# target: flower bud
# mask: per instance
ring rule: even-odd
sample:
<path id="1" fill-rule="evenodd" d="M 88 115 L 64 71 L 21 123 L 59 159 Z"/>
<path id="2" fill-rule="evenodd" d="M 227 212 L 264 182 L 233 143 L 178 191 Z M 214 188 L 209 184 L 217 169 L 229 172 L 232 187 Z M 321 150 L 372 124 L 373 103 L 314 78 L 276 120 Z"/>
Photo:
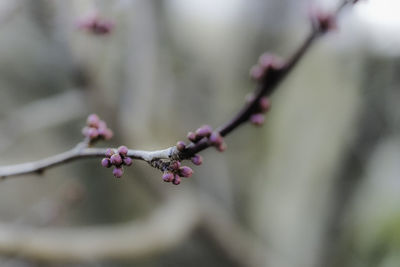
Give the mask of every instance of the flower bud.
<path id="1" fill-rule="evenodd" d="M 186 166 L 182 166 L 184 167 L 180 167 L 179 170 L 179 174 L 180 176 L 188 178 L 192 176 L 193 172 L 193 171 L 190 167 Z"/>
<path id="2" fill-rule="evenodd" d="M 265 112 L 269 111 L 271 105 L 269 99 L 270 98 L 263 96 L 265 97 L 261 97 L 259 101 L 259 107 L 261 111 L 261 112 Z"/>
<path id="3" fill-rule="evenodd" d="M 113 136 L 113 131 L 111 129 L 107 128 L 104 133 L 103 136 L 104 139 L 107 140 L 111 139 Z"/>
<path id="4" fill-rule="evenodd" d="M 174 179 L 174 174 L 170 172 L 165 172 L 162 177 L 163 181 L 166 182 L 172 182 Z"/>
<path id="5" fill-rule="evenodd" d="M 263 78 L 265 73 L 263 68 L 259 65 L 254 65 L 250 70 L 250 77 L 255 81 L 259 81 Z"/>
<path id="6" fill-rule="evenodd" d="M 87 132 L 88 135 L 87 135 L 90 139 L 94 139 L 98 137 L 99 135 L 99 134 L 96 128 L 90 127 Z"/>
<path id="7" fill-rule="evenodd" d="M 97 114 L 92 114 L 88 116 L 87 120 L 87 124 L 88 126 L 97 128 L 98 126 L 98 124 L 100 120 Z"/>
<path id="8" fill-rule="evenodd" d="M 113 154 L 110 158 L 111 163 L 114 165 L 118 166 L 122 164 L 122 159 L 120 155 L 118 154 Z"/>
<path id="9" fill-rule="evenodd" d="M 169 169 L 173 171 L 177 171 L 180 167 L 181 166 L 181 162 L 177 161 L 174 161 L 170 163 L 169 168 Z"/>
<path id="10" fill-rule="evenodd" d="M 217 146 L 218 146 L 223 143 L 223 139 L 221 135 L 218 132 L 214 132 L 210 135 L 209 140 L 210 141 L 212 145 Z"/>
<path id="11" fill-rule="evenodd" d="M 128 157 L 126 157 L 123 159 L 123 163 L 127 166 L 131 166 L 133 162 L 132 158 Z"/>
<path id="12" fill-rule="evenodd" d="M 101 164 L 102 166 L 107 168 L 111 167 L 112 163 L 111 165 L 111 162 L 109 158 L 103 158 L 101 162 Z"/>
<path id="13" fill-rule="evenodd" d="M 201 138 L 210 136 L 211 132 L 212 134 L 212 130 L 211 126 L 207 125 L 204 125 L 202 126 L 196 130 L 195 135 L 196 133 L 196 139 L 201 139 Z"/>
<path id="14" fill-rule="evenodd" d="M 181 182 L 181 178 L 179 177 L 180 176 L 175 174 L 174 178 L 172 182 L 174 185 L 179 185 Z"/>
<path id="15" fill-rule="evenodd" d="M 264 122 L 264 115 L 260 113 L 256 113 L 256 114 L 251 115 L 250 120 L 251 123 L 257 126 L 261 126 Z"/>
<path id="16" fill-rule="evenodd" d="M 115 154 L 115 151 L 113 149 L 109 148 L 106 150 L 105 156 L 109 158 L 114 154 Z"/>
<path id="17" fill-rule="evenodd" d="M 187 137 L 190 141 L 194 143 L 197 142 L 197 137 L 195 133 L 193 132 L 189 132 L 187 135 Z"/>
<path id="18" fill-rule="evenodd" d="M 123 174 L 123 168 L 121 167 L 116 167 L 115 169 L 114 167 L 113 174 L 116 178 L 121 178 Z"/>
<path id="19" fill-rule="evenodd" d="M 120 146 L 118 149 L 118 153 L 122 156 L 126 156 L 128 152 L 128 148 L 125 146 Z"/>
<path id="20" fill-rule="evenodd" d="M 184 142 L 182 141 L 178 141 L 176 145 L 177 150 L 181 152 L 184 151 L 186 146 Z"/>
<path id="21" fill-rule="evenodd" d="M 200 155 L 197 154 L 195 155 L 191 158 L 192 163 L 196 165 L 201 165 L 203 161 L 203 157 Z"/>
<path id="22" fill-rule="evenodd" d="M 221 144 L 217 146 L 217 150 L 220 152 L 224 152 L 225 151 L 227 147 L 226 143 L 222 142 L 224 143 L 221 143 Z"/>

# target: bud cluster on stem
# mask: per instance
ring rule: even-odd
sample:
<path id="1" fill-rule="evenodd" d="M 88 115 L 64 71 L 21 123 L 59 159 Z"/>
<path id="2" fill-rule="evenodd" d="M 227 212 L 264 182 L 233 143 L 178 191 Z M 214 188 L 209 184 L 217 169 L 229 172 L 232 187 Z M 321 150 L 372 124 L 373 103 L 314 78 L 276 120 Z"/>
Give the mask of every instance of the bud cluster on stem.
<path id="1" fill-rule="evenodd" d="M 112 149 L 111 148 L 107 149 L 105 155 L 107 157 L 102 159 L 101 164 L 103 167 L 110 168 L 111 166 L 115 166 L 114 170 L 113 171 L 113 175 L 117 178 L 123 177 L 122 176 L 124 171 L 123 169 L 123 165 L 130 166 L 131 166 L 133 161 L 131 160 L 133 159 L 128 156 L 127 157 L 128 152 L 128 148 L 125 146 L 120 146 L 116 152 Z"/>
<path id="2" fill-rule="evenodd" d="M 108 140 L 112 138 L 113 134 L 112 129 L 108 128 L 106 122 L 102 120 L 100 120 L 99 116 L 95 114 L 90 114 L 92 115 L 89 115 L 86 122 L 86 126 L 82 129 L 82 134 L 89 140 L 89 144 L 93 144 L 94 142 L 99 140 L 101 139 Z"/>

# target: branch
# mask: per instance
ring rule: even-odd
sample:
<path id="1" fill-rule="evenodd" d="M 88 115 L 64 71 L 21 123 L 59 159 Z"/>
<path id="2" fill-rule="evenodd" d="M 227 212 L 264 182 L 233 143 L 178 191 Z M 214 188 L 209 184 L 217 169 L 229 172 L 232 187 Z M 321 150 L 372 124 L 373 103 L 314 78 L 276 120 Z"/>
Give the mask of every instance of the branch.
<path id="1" fill-rule="evenodd" d="M 286 63 L 276 57 L 266 53 L 260 57 L 259 62 L 251 71 L 251 77 L 257 81 L 257 87 L 247 102 L 237 114 L 228 122 L 213 132 L 210 126 L 203 126 L 194 133 L 189 133 L 188 137 L 191 142 L 187 145 L 181 141 L 175 146 L 162 150 L 152 151 L 130 150 L 122 154 L 113 150 L 115 154 L 120 154 L 119 159 L 114 162 L 106 158 L 104 166 L 109 167 L 115 164 L 114 174 L 117 178 L 122 176 L 123 157 L 128 157 L 148 162 L 152 166 L 168 174 L 162 177 L 166 182 L 180 183 L 180 176 L 187 177 L 191 176 L 192 171 L 188 166 L 180 167 L 180 161 L 191 159 L 197 165 L 201 164 L 201 157 L 195 154 L 214 145 L 220 151 L 225 150 L 225 144 L 222 139 L 248 120 L 257 125 L 261 125 L 263 121 L 262 113 L 269 110 L 269 101 L 267 97 L 271 95 L 280 83 L 288 76 L 310 48 L 316 39 L 336 27 L 336 20 L 339 14 L 346 6 L 354 4 L 359 0 L 344 0 L 333 13 L 325 13 L 318 11 L 311 13 L 311 31 L 300 46 Z M 60 154 L 38 161 L 15 165 L 0 167 L 0 177 L 3 178 L 31 173 L 40 173 L 49 168 L 77 159 L 93 157 L 104 157 L 107 150 L 103 148 L 89 148 L 79 143 L 75 148 Z M 92 133 L 88 128 L 85 134 L 89 140 L 86 145 L 90 145 L 98 139 L 97 129 L 92 128 Z M 105 134 L 103 139 L 108 139 L 112 133 Z M 92 127 L 94 123 L 88 121 L 88 125 Z M 97 124 L 99 119 L 96 115 Z M 95 135 L 91 136 L 94 130 Z"/>

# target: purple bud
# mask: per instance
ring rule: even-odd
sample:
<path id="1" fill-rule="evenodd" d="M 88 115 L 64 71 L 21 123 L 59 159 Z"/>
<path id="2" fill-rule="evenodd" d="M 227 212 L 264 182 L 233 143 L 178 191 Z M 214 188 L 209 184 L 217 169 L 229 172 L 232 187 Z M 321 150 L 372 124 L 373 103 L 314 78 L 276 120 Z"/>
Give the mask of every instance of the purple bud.
<path id="1" fill-rule="evenodd" d="M 107 168 L 111 167 L 112 163 L 111 165 L 111 162 L 109 158 L 103 158 L 101 162 L 101 164 L 102 166 Z"/>
<path id="2" fill-rule="evenodd" d="M 100 120 L 98 116 L 99 115 L 93 114 L 92 114 L 88 116 L 87 121 L 87 125 L 93 127 L 97 128 L 98 126 L 98 124 Z"/>
<path id="3" fill-rule="evenodd" d="M 111 129 L 107 128 L 104 133 L 103 136 L 104 139 L 107 140 L 111 139 L 113 137 L 113 133 Z"/>
<path id="4" fill-rule="evenodd" d="M 98 128 L 99 130 L 102 129 L 104 130 L 107 129 L 107 125 L 105 121 L 101 120 L 98 122 Z"/>
<path id="5" fill-rule="evenodd" d="M 181 177 L 180 179 L 179 175 L 175 175 L 175 176 L 172 182 L 174 185 L 179 185 L 181 182 Z"/>
<path id="6" fill-rule="evenodd" d="M 204 125 L 202 126 L 196 130 L 196 136 L 197 138 L 195 139 L 201 139 L 201 138 L 210 136 L 211 132 L 212 134 L 212 130 L 211 126 L 207 125 Z"/>
<path id="7" fill-rule="evenodd" d="M 203 161 L 203 157 L 200 155 L 197 154 L 195 155 L 191 158 L 192 163 L 196 165 L 201 165 Z"/>
<path id="8" fill-rule="evenodd" d="M 260 67 L 264 69 L 264 72 L 268 70 L 277 70 L 282 68 L 284 64 L 283 65 L 283 61 L 280 58 L 275 55 L 269 53 L 265 53 L 261 55 L 259 59 L 259 63 Z"/>
<path id="9" fill-rule="evenodd" d="M 179 174 L 180 176 L 188 178 L 192 176 L 193 172 L 193 171 L 190 167 L 186 166 L 182 166 L 184 167 L 180 167 L 179 170 Z"/>
<path id="10" fill-rule="evenodd" d="M 122 156 L 126 156 L 128 152 L 128 148 L 125 146 L 120 146 L 118 149 L 118 153 Z"/>
<path id="11" fill-rule="evenodd" d="M 128 157 L 126 157 L 123 159 L 123 163 L 127 166 L 131 166 L 133 162 L 132 158 Z"/>
<path id="12" fill-rule="evenodd" d="M 217 146 L 218 146 L 223 143 L 223 139 L 221 135 L 218 132 L 214 132 L 210 135 L 209 140 L 210 141 L 212 145 Z"/>
<path id="13" fill-rule="evenodd" d="M 224 142 L 222 143 L 216 147 L 219 152 L 224 152 L 227 148 L 226 142 L 225 144 Z"/>
<path id="14" fill-rule="evenodd" d="M 265 97 L 261 97 L 259 101 L 259 107 L 261 111 L 261 112 L 265 112 L 269 111 L 271 105 L 269 99 L 270 98 L 263 96 Z"/>
<path id="15" fill-rule="evenodd" d="M 192 142 L 196 142 L 197 141 L 197 137 L 195 133 L 194 132 L 190 132 L 187 134 L 187 138 Z"/>
<path id="16" fill-rule="evenodd" d="M 116 178 L 121 178 L 123 174 L 123 168 L 121 167 L 116 167 L 115 169 L 114 167 L 113 174 Z"/>
<path id="17" fill-rule="evenodd" d="M 96 128 L 90 127 L 87 133 L 89 134 L 87 135 L 90 139 L 94 139 L 98 137 L 99 135 L 99 134 Z"/>
<path id="18" fill-rule="evenodd" d="M 259 65 L 254 65 L 250 70 L 250 76 L 253 80 L 258 81 L 259 81 L 263 78 L 265 73 L 263 68 Z"/>
<path id="19" fill-rule="evenodd" d="M 178 141 L 176 145 L 177 150 L 182 152 L 183 151 L 184 151 L 186 146 L 184 142 L 182 141 Z"/>
<path id="20" fill-rule="evenodd" d="M 174 180 L 174 174 L 170 172 L 165 172 L 162 177 L 163 181 L 166 182 L 170 182 Z"/>
<path id="21" fill-rule="evenodd" d="M 113 149 L 109 148 L 106 150 L 105 156 L 109 158 L 114 154 L 115 154 L 115 151 Z"/>
<path id="22" fill-rule="evenodd" d="M 256 114 L 251 115 L 250 120 L 251 123 L 257 126 L 261 126 L 264 122 L 264 115 L 260 113 L 256 113 Z"/>
<path id="23" fill-rule="evenodd" d="M 174 161 L 169 165 L 169 169 L 175 171 L 176 171 L 180 168 L 181 164 L 179 161 Z"/>
<path id="24" fill-rule="evenodd" d="M 118 166 L 122 164 L 122 159 L 120 155 L 118 154 L 113 154 L 110 158 L 111 163 L 114 165 Z"/>

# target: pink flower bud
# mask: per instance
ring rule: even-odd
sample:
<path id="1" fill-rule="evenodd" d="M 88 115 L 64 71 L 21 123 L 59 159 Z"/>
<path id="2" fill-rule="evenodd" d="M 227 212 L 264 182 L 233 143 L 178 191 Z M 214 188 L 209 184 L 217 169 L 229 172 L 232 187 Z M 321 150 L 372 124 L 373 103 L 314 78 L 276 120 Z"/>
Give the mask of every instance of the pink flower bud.
<path id="1" fill-rule="evenodd" d="M 222 143 L 216 147 L 219 152 L 224 152 L 226 150 L 227 146 L 224 142 Z"/>
<path id="2" fill-rule="evenodd" d="M 115 151 L 113 149 L 109 148 L 106 150 L 105 156 L 109 158 L 114 154 L 115 154 Z"/>
<path id="3" fill-rule="evenodd" d="M 187 137 L 190 141 L 195 143 L 196 141 L 197 143 L 197 137 L 195 133 L 193 132 L 189 132 L 187 135 Z"/>
<path id="4" fill-rule="evenodd" d="M 260 113 L 256 113 L 256 114 L 251 115 L 250 120 L 251 123 L 257 126 L 261 126 L 264 122 L 264 115 Z"/>
<path id="5" fill-rule="evenodd" d="M 162 177 L 163 181 L 166 182 L 172 182 L 174 179 L 174 174 L 170 172 L 165 172 Z"/>
<path id="6" fill-rule="evenodd" d="M 128 148 L 125 146 L 120 146 L 118 149 L 118 153 L 122 156 L 126 156 L 128 152 Z"/>
<path id="7" fill-rule="evenodd" d="M 182 152 L 183 151 L 184 151 L 186 146 L 184 142 L 182 141 L 178 141 L 176 145 L 177 150 Z"/>
<path id="8" fill-rule="evenodd" d="M 203 161 L 203 157 L 200 155 L 197 154 L 195 155 L 191 158 L 192 163 L 196 165 L 201 165 Z"/>
<path id="9" fill-rule="evenodd" d="M 259 65 L 254 65 L 250 70 L 250 77 L 255 81 L 261 81 L 265 74 L 264 69 Z"/>
<path id="10" fill-rule="evenodd" d="M 180 167 L 179 170 L 179 174 L 180 176 L 188 178 L 192 176 L 193 172 L 193 171 L 190 167 L 186 166 L 182 166 L 184 167 Z"/>
<path id="11" fill-rule="evenodd" d="M 259 66 L 264 69 L 264 73 L 266 73 L 266 71 L 273 70 L 277 70 L 281 69 L 284 65 L 283 61 L 278 57 L 277 56 L 270 53 L 265 53 L 261 55 L 259 59 Z"/>
<path id="12" fill-rule="evenodd" d="M 223 139 L 221 135 L 218 132 L 214 132 L 210 135 L 209 140 L 210 141 L 212 145 L 217 146 L 218 146 L 223 143 Z"/>
<path id="13" fill-rule="evenodd" d="M 180 168 L 181 164 L 179 161 L 174 161 L 169 165 L 169 169 L 173 171 L 176 171 Z"/>
<path id="14" fill-rule="evenodd" d="M 212 134 L 212 130 L 211 126 L 207 125 L 205 125 L 201 126 L 201 127 L 197 129 L 195 133 L 197 138 L 195 139 L 201 139 L 201 138 L 210 136 L 211 132 Z"/>
<path id="15" fill-rule="evenodd" d="M 131 166 L 133 162 L 132 158 L 128 157 L 126 157 L 123 159 L 123 163 L 127 166 Z"/>
<path id="16" fill-rule="evenodd" d="M 90 139 L 94 139 L 98 137 L 99 135 L 97 129 L 95 128 L 90 127 L 88 130 L 88 135 L 87 135 Z"/>
<path id="17" fill-rule="evenodd" d="M 118 166 L 122 164 L 122 159 L 120 155 L 118 154 L 113 154 L 110 158 L 111 163 L 114 165 Z"/>
<path id="18" fill-rule="evenodd" d="M 101 120 L 100 120 L 98 124 L 98 128 L 99 130 L 102 129 L 104 130 L 107 129 L 107 125 L 105 121 Z"/>
<path id="19" fill-rule="evenodd" d="M 92 114 L 88 116 L 87 121 L 87 125 L 91 127 L 97 128 L 98 126 L 98 124 L 100 120 L 97 114 Z"/>
<path id="20" fill-rule="evenodd" d="M 116 167 L 115 169 L 114 167 L 113 174 L 116 178 L 121 178 L 123 174 L 123 168 L 121 167 Z"/>
<path id="21" fill-rule="evenodd" d="M 103 136 L 104 139 L 107 140 L 111 139 L 113 137 L 113 133 L 111 129 L 107 128 L 104 133 Z"/>
<path id="22" fill-rule="evenodd" d="M 261 112 L 265 112 L 269 111 L 271 105 L 269 99 L 270 98 L 263 96 L 265 97 L 261 97 L 259 101 L 259 107 L 261 111 Z"/>
<path id="23" fill-rule="evenodd" d="M 179 175 L 175 175 L 175 176 L 172 182 L 174 185 L 179 185 L 181 182 L 181 177 L 180 179 Z"/>
<path id="24" fill-rule="evenodd" d="M 112 163 L 111 165 L 111 162 L 109 158 L 103 158 L 101 162 L 101 164 L 102 166 L 107 168 L 111 167 Z"/>

